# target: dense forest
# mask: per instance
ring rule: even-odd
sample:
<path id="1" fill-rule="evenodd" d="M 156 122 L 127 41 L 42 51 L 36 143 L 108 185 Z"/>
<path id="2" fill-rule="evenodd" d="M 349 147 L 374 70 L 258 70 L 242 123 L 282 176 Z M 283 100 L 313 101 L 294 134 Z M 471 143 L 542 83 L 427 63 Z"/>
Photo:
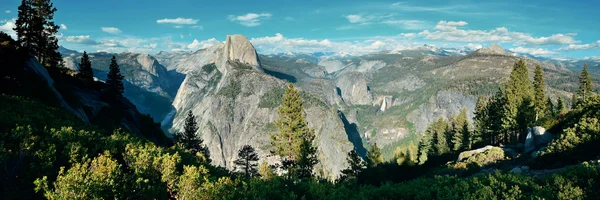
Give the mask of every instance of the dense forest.
<path id="1" fill-rule="evenodd" d="M 0 159 L 3 199 L 272 199 L 587 199 L 600 197 L 600 164 L 598 158 L 600 150 L 600 95 L 594 93 L 594 87 L 585 65 L 580 75 L 579 89 L 571 100 L 561 99 L 551 100 L 546 94 L 542 67 L 537 65 L 532 83 L 523 59 L 516 63 L 508 80 L 491 96 L 480 95 L 472 124 L 468 121 L 466 108 L 450 119 L 439 118 L 420 136 L 418 144 L 411 143 L 405 147 L 397 147 L 392 160 L 385 160 L 376 144 L 371 145 L 365 158 L 360 157 L 355 150 L 348 152 L 348 167 L 337 180 L 327 180 L 315 175 L 312 168 L 318 163 L 317 154 L 318 147 L 314 143 L 315 134 L 306 121 L 302 96 L 292 83 L 288 85 L 278 108 L 280 119 L 275 123 L 279 133 L 271 135 L 272 155 L 282 159 L 277 166 L 258 162 L 259 156 L 252 146 L 246 145 L 239 150 L 234 171 L 210 165 L 210 153 L 197 134 L 196 114 L 188 112 L 183 131 L 169 139 L 148 116 L 141 116 L 145 128 L 136 132 L 128 129 L 117 120 L 124 116 L 123 77 L 119 70 L 119 65 L 113 56 L 106 82 L 95 81 L 88 55 L 84 53 L 79 64 L 79 71 L 71 71 L 62 67 L 56 36 L 59 27 L 54 24 L 53 15 L 57 10 L 49 0 L 22 0 L 15 29 L 18 36 L 16 40 L 4 33 L 0 33 L 0 127 Z M 77 103 L 77 95 L 73 94 L 73 89 L 97 92 L 110 109 L 102 111 L 94 119 L 84 120 L 63 108 L 52 88 L 57 88 L 65 101 Z M 558 136 L 534 155 L 509 156 L 506 149 L 523 152 L 531 129 L 536 126 L 543 127 Z M 49 85 L 26 65 L 32 59 L 42 64 L 54 81 L 54 85 Z M 459 160 L 463 152 L 489 147 L 487 150 Z M 523 165 L 530 173 L 515 173 L 512 167 Z M 571 101 L 572 106 L 568 109 L 566 101 Z"/>

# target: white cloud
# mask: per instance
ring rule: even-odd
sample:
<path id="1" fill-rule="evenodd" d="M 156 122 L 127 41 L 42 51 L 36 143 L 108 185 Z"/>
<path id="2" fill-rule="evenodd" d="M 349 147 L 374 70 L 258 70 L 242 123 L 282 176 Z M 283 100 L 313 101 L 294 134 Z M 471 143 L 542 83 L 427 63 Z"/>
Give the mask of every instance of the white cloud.
<path id="1" fill-rule="evenodd" d="M 12 12 L 11 10 L 5 10 L 4 13 L 8 14 Z"/>
<path id="2" fill-rule="evenodd" d="M 276 33 L 275 36 L 269 36 L 250 39 L 251 43 L 256 47 L 259 52 L 268 54 L 275 53 L 280 53 L 297 52 L 301 53 L 322 52 L 343 52 L 346 54 L 350 54 L 355 55 L 380 51 L 382 50 L 399 48 L 400 44 L 396 40 L 388 38 L 376 38 L 368 40 L 348 42 L 349 41 L 339 42 L 334 42 L 327 39 L 319 40 L 299 38 L 285 38 L 281 33 Z"/>
<path id="3" fill-rule="evenodd" d="M 4 32 L 10 35 L 14 38 L 16 38 L 16 32 L 12 29 L 15 28 L 15 19 L 14 19 L 10 21 L 6 21 L 5 24 L 1 25 L 0 26 L 0 31 Z"/>
<path id="4" fill-rule="evenodd" d="M 556 52 L 541 48 L 529 48 L 521 47 L 518 47 L 509 49 L 511 51 L 517 53 L 521 53 L 539 56 L 544 56 L 556 54 L 558 53 Z"/>
<path id="5" fill-rule="evenodd" d="M 425 21 L 417 20 L 387 20 L 382 22 L 384 24 L 390 25 L 391 26 L 395 26 L 409 30 L 421 30 L 426 28 L 427 24 Z"/>
<path id="6" fill-rule="evenodd" d="M 89 35 L 82 35 L 78 36 L 68 36 L 64 38 L 66 42 L 79 44 L 90 45 L 95 45 L 99 44 L 98 42 L 92 39 L 91 38 Z"/>
<path id="7" fill-rule="evenodd" d="M 192 26 L 192 28 L 200 30 L 204 30 L 204 27 L 203 26 L 195 25 L 196 26 Z"/>
<path id="8" fill-rule="evenodd" d="M 60 24 L 60 28 L 63 30 L 67 30 L 69 28 L 64 24 Z"/>
<path id="9" fill-rule="evenodd" d="M 183 39 L 184 37 L 184 35 L 180 34 L 180 38 Z"/>
<path id="10" fill-rule="evenodd" d="M 364 21 L 364 19 L 359 15 L 349 15 L 345 16 L 347 20 L 351 23 L 356 23 Z"/>
<path id="11" fill-rule="evenodd" d="M 558 49 L 560 50 L 586 50 L 600 48 L 600 40 L 599 40 L 594 43 L 588 44 L 570 44 L 569 46 Z"/>
<path id="12" fill-rule="evenodd" d="M 484 46 L 480 44 L 467 43 L 469 44 L 465 45 L 466 48 L 474 50 L 479 49 L 480 49 Z"/>
<path id="13" fill-rule="evenodd" d="M 179 29 L 184 27 L 182 26 L 177 25 L 179 26 L 174 26 L 174 28 Z"/>
<path id="14" fill-rule="evenodd" d="M 215 44 L 219 43 L 219 41 L 218 40 L 214 38 L 209 38 L 211 39 L 200 41 L 199 41 L 196 39 L 191 43 L 187 45 L 187 48 L 193 50 L 204 49 L 210 47 Z"/>
<path id="15" fill-rule="evenodd" d="M 197 19 L 185 18 L 183 18 L 179 17 L 174 19 L 170 18 L 160 19 L 156 21 L 157 23 L 162 24 L 166 24 L 170 23 L 171 24 L 188 25 L 193 24 L 197 24 L 198 20 Z"/>
<path id="16" fill-rule="evenodd" d="M 294 21 L 295 19 L 295 18 L 288 16 L 287 15 L 284 19 L 284 20 L 289 21 Z"/>
<path id="17" fill-rule="evenodd" d="M 592 57 L 587 56 L 583 58 L 586 60 L 600 61 L 600 56 L 590 56 Z"/>
<path id="18" fill-rule="evenodd" d="M 121 33 L 121 30 L 115 27 L 101 27 L 101 30 L 104 32 L 112 34 L 117 34 Z"/>
<path id="19" fill-rule="evenodd" d="M 454 41 L 459 42 L 512 42 L 518 45 L 531 45 L 535 46 L 552 45 L 557 45 L 574 44 L 579 42 L 572 37 L 576 35 L 572 33 L 562 34 L 556 34 L 545 37 L 535 37 L 530 34 L 521 32 L 512 32 L 504 27 L 500 27 L 490 30 L 473 30 L 461 29 L 461 27 L 465 26 L 469 23 L 462 21 L 441 21 L 435 26 L 434 31 L 425 30 L 417 34 L 419 36 L 429 40 Z"/>
<path id="20" fill-rule="evenodd" d="M 272 15 L 269 13 L 263 13 L 259 14 L 255 13 L 247 13 L 249 14 L 239 16 L 229 15 L 228 17 L 230 21 L 239 23 L 240 24 L 244 26 L 251 27 L 259 26 L 261 23 L 261 21 L 270 18 Z"/>

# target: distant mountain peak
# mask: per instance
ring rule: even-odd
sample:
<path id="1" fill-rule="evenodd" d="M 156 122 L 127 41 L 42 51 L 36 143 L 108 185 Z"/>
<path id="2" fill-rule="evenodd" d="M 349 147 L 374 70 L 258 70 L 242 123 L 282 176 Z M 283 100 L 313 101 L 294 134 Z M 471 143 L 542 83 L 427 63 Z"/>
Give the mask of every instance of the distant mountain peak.
<path id="1" fill-rule="evenodd" d="M 242 63 L 247 64 L 261 71 L 262 71 L 261 65 L 258 59 L 258 55 L 255 48 L 248 39 L 244 36 L 239 34 L 233 35 L 227 35 L 224 52 L 228 61 L 237 61 Z"/>
<path id="2" fill-rule="evenodd" d="M 500 46 L 496 44 L 493 44 L 488 47 L 482 48 L 477 50 L 472 54 L 487 55 L 512 55 L 505 50 L 505 49 Z"/>

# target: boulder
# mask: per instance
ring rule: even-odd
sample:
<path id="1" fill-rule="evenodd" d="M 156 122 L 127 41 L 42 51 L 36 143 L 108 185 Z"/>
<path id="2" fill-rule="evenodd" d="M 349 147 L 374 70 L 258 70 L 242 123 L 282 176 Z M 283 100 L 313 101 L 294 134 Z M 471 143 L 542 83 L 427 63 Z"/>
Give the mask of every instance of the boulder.
<path id="1" fill-rule="evenodd" d="M 517 156 L 518 156 L 519 152 L 518 154 L 518 151 L 511 148 L 502 148 L 502 151 L 503 149 L 505 155 L 509 155 L 508 156 L 513 158 Z"/>
<path id="2" fill-rule="evenodd" d="M 548 132 L 547 132 L 545 128 L 538 126 L 534 127 L 533 128 L 533 132 L 536 146 L 545 145 L 551 142 L 555 137 L 555 135 Z"/>
<path id="3" fill-rule="evenodd" d="M 490 145 L 477 149 L 468 151 L 465 151 L 460 153 L 458 158 L 457 161 L 458 162 L 462 161 L 476 154 L 485 152 L 495 147 L 492 146 Z"/>
<path id="4" fill-rule="evenodd" d="M 509 171 L 509 173 L 513 173 L 518 174 L 523 173 L 523 171 L 520 167 L 517 167 L 513 168 L 513 169 Z"/>
<path id="5" fill-rule="evenodd" d="M 524 153 L 529 153 L 533 151 L 536 145 L 535 144 L 534 133 L 534 129 L 532 128 L 528 128 L 527 135 L 524 146 Z"/>

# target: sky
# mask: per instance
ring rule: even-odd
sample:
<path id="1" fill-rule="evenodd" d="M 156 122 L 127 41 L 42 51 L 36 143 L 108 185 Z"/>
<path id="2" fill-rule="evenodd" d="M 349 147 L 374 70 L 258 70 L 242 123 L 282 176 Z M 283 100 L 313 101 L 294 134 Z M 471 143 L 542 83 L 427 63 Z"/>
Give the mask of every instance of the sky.
<path id="1" fill-rule="evenodd" d="M 462 0 L 401 1 L 296 0 L 264 1 L 151 0 L 138 1 L 126 0 L 83 1 L 77 0 L 53 0 L 54 5 L 58 10 L 55 15 L 55 23 L 61 26 L 59 33 L 59 44 L 70 49 L 92 52 L 130 52 L 153 53 L 161 51 L 194 51 L 224 41 L 227 35 L 242 34 L 248 37 L 259 53 L 266 54 L 296 52 L 332 52 L 352 54 L 361 54 L 389 50 L 409 49 L 425 45 L 447 48 L 481 48 L 495 43 L 514 52 L 556 58 L 600 59 L 600 1 L 592 0 L 528 0 L 478 1 Z M 0 30 L 11 34 L 20 0 L 1 0 L 0 5 Z"/>

